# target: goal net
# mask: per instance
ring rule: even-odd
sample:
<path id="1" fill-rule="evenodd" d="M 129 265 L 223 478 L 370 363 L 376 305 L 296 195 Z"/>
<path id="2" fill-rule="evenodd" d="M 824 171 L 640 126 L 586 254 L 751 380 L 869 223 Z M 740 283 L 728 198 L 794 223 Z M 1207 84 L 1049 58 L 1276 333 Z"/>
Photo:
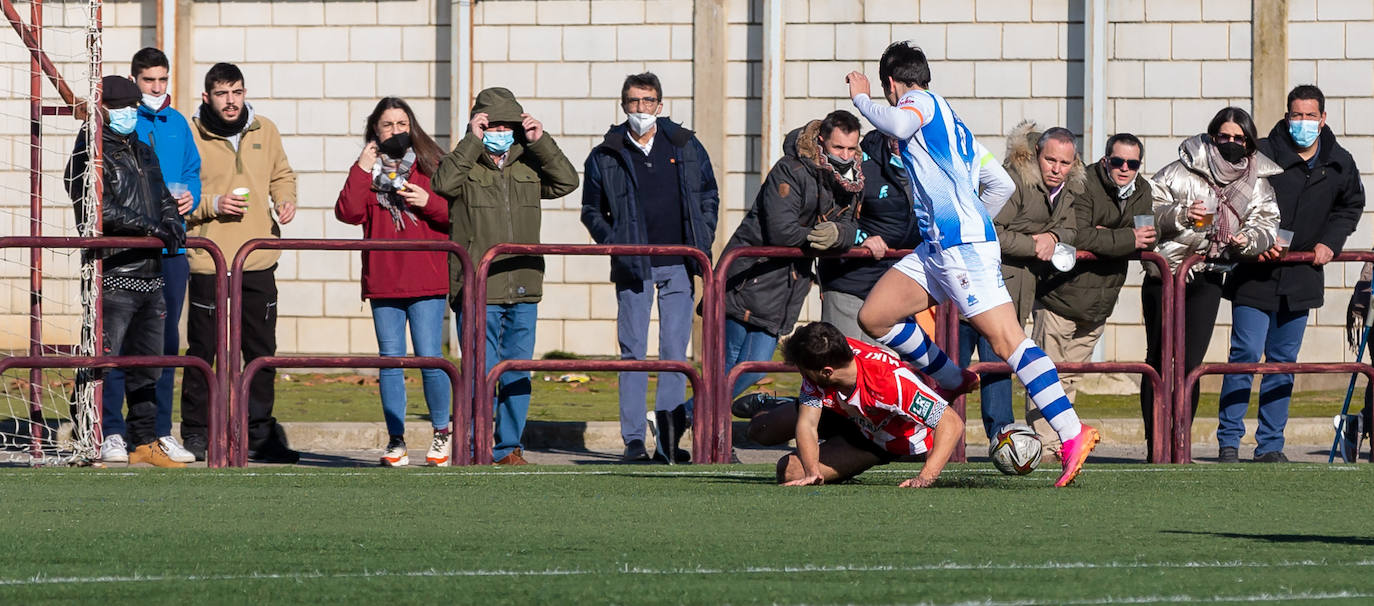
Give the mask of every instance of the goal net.
<path id="1" fill-rule="evenodd" d="M 73 117 L 71 102 L 90 108 L 101 74 L 100 0 L 25 2 L 0 1 L 7 23 L 0 27 L 0 236 L 92 236 L 99 207 L 93 169 L 78 177 L 87 180 L 86 216 L 77 217 L 64 183 L 64 170 L 78 133 L 94 127 L 92 120 Z M 96 355 L 97 266 L 77 249 L 0 248 L 0 357 Z M 35 465 L 90 462 L 98 457 L 97 385 L 90 371 L 71 369 L 13 369 L 0 376 L 0 465 Z M 33 77 L 40 79 L 34 92 Z"/>

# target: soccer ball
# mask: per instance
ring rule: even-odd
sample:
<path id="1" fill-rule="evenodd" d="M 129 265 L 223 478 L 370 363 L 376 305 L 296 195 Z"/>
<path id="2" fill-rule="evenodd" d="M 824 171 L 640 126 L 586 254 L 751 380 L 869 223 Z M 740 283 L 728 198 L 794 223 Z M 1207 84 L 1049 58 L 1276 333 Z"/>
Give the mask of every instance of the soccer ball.
<path id="1" fill-rule="evenodd" d="M 997 469 L 1007 475 L 1025 475 L 1035 470 L 1041 460 L 1043 449 L 1040 438 L 1034 429 L 1025 424 L 1010 424 L 1001 428 L 992 439 L 989 449 L 989 457 Z"/>

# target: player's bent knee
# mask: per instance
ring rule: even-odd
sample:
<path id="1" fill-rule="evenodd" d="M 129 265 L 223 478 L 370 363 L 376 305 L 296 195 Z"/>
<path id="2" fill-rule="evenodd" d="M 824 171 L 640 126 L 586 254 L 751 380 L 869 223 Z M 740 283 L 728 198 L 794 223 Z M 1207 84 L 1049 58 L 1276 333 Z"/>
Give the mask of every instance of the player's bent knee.
<path id="1" fill-rule="evenodd" d="M 801 478 L 804 475 L 802 466 L 799 458 L 795 453 L 791 453 L 780 458 L 777 463 L 776 468 L 776 478 L 778 485 Z"/>
<path id="2" fill-rule="evenodd" d="M 866 334 L 875 339 L 881 338 L 891 331 L 895 321 L 882 317 L 884 315 L 872 308 L 869 304 L 865 303 L 861 308 L 858 314 L 858 321 L 861 328 Z"/>

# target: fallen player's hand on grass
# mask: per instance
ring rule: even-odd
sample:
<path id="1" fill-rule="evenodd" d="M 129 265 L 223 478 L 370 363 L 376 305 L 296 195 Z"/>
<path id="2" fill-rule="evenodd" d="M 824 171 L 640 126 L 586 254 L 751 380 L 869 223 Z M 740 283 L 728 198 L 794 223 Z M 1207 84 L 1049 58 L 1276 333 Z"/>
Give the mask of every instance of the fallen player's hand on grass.
<path id="1" fill-rule="evenodd" d="M 809 475 L 802 478 L 784 483 L 783 486 L 818 486 L 824 484 L 824 478 L 819 475 Z"/>
<path id="2" fill-rule="evenodd" d="M 921 476 L 919 476 L 905 481 L 900 484 L 900 487 L 907 488 L 923 488 L 932 486 L 935 482 L 935 478 L 928 478 Z"/>

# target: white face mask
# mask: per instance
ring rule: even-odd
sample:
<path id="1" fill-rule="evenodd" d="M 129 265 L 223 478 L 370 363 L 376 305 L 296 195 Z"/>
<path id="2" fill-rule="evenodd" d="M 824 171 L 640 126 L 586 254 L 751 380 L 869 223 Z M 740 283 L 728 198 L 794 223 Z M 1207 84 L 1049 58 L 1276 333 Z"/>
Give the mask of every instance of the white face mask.
<path id="1" fill-rule="evenodd" d="M 161 95 L 154 95 L 142 94 L 142 103 L 151 109 L 158 110 L 162 108 L 169 95 L 165 93 Z"/>
<path id="2" fill-rule="evenodd" d="M 1132 195 L 1136 188 L 1136 183 L 1134 177 L 1128 184 L 1119 188 L 1118 195 L 1119 199 L 1126 199 Z"/>
<path id="3" fill-rule="evenodd" d="M 656 125 L 656 118 L 653 114 L 641 113 L 628 113 L 628 121 L 630 130 L 637 136 L 643 135 Z"/>

